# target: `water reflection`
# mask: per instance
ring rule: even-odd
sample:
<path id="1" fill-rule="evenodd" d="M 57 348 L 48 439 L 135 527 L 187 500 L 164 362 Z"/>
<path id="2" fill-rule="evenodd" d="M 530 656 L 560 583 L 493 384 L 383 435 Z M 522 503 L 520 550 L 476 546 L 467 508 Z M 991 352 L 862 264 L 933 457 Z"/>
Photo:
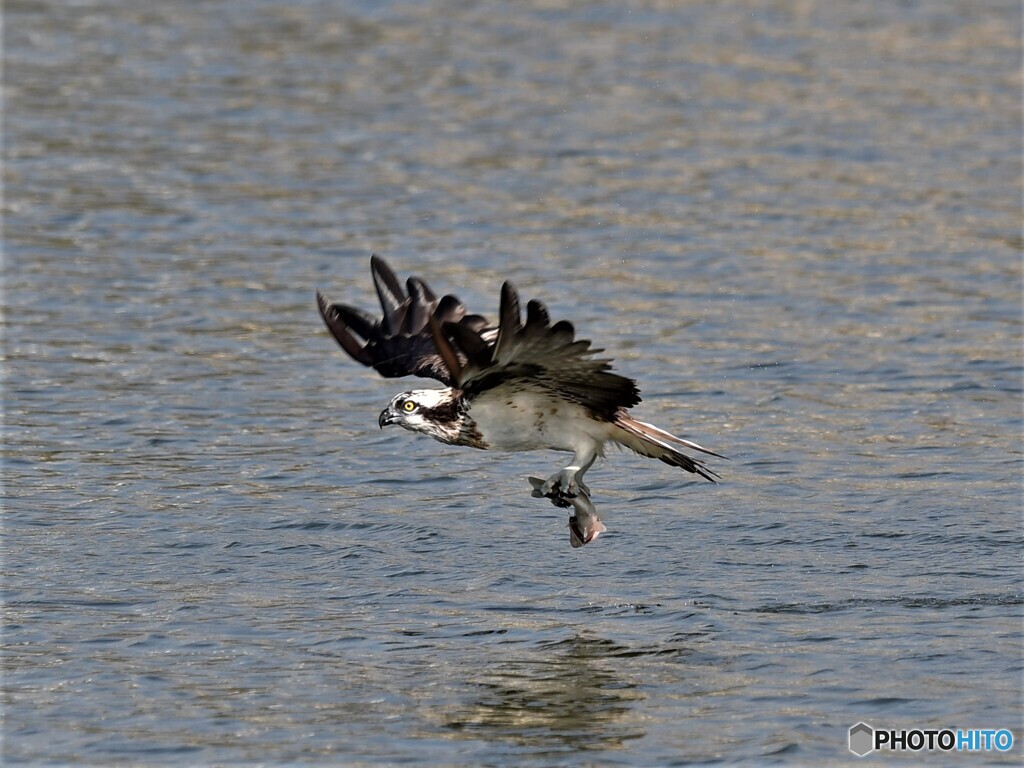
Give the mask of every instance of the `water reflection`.
<path id="1" fill-rule="evenodd" d="M 645 698 L 634 681 L 627 679 L 615 669 L 615 657 L 629 650 L 607 639 L 578 634 L 568 639 L 538 646 L 544 658 L 508 661 L 479 681 L 479 693 L 466 708 L 449 719 L 446 726 L 467 737 L 506 740 L 522 746 L 597 750 L 621 748 L 627 741 L 643 737 L 644 731 L 636 720 L 628 717 L 635 703 Z"/>

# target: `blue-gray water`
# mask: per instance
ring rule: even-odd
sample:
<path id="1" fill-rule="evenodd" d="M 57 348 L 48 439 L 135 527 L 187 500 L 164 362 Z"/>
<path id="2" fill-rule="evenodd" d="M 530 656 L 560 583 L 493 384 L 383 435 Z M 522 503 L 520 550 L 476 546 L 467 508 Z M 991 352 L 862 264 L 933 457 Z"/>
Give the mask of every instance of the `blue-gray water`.
<path id="1" fill-rule="evenodd" d="M 5 426 L 3 758 L 7 764 L 182 764 L 657 765 L 716 762 L 832 764 L 848 760 L 847 728 L 861 719 L 877 726 L 1014 728 L 1021 756 L 1022 646 L 1020 159 L 1021 11 L 1018 2 L 435 3 L 14 1 L 5 4 Z M 583 550 L 570 550 L 564 512 L 530 497 L 526 476 L 554 472 L 562 454 L 490 455 L 375 426 L 378 411 L 410 382 L 384 381 L 344 357 L 320 323 L 312 291 L 372 307 L 367 257 L 374 250 L 493 317 L 505 276 L 611 353 L 646 394 L 635 414 L 728 454 L 716 487 L 658 463 L 614 452 L 587 475 L 609 532 Z"/>

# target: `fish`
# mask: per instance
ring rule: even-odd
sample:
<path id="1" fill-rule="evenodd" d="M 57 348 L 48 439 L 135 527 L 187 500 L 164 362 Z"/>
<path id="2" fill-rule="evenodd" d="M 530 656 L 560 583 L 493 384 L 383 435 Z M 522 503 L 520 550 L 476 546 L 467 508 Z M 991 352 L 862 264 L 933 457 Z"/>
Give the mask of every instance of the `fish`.
<path id="1" fill-rule="evenodd" d="M 579 489 L 576 496 L 570 497 L 562 495 L 545 494 L 542 489 L 546 482 L 540 478 L 530 477 L 528 479 L 533 489 L 531 496 L 538 498 L 549 498 L 555 506 L 566 508 L 570 506 L 574 509 L 569 518 L 568 525 L 570 532 L 570 545 L 574 548 L 579 548 L 594 540 L 607 529 L 601 520 L 589 495 L 584 489 Z"/>

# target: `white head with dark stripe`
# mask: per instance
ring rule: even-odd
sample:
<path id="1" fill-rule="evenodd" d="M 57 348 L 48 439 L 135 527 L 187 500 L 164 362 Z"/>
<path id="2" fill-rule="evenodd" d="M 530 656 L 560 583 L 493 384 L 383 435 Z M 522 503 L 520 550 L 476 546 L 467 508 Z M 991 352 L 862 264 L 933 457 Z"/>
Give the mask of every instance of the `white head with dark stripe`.
<path id="1" fill-rule="evenodd" d="M 425 434 L 445 443 L 458 443 L 464 420 L 455 391 L 450 389 L 423 389 L 404 392 L 397 395 L 392 399 L 388 407 L 380 413 L 378 423 L 380 427 L 396 424 L 408 430 Z"/>

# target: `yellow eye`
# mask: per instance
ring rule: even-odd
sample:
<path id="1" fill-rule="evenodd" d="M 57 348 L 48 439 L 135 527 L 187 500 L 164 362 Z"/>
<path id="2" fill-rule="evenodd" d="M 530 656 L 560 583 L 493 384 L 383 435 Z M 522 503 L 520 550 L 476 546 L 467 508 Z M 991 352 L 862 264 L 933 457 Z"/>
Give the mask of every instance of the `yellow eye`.
<path id="1" fill-rule="evenodd" d="M 417 406 L 416 403 L 410 400 L 407 400 L 403 403 L 402 408 L 405 412 L 410 413 L 415 410 Z"/>

